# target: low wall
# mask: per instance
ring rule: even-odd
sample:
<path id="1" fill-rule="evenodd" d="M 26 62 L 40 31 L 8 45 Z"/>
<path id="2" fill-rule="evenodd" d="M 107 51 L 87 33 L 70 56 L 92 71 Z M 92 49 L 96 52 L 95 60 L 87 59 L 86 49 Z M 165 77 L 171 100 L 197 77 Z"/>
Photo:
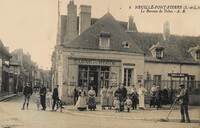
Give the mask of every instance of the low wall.
<path id="1" fill-rule="evenodd" d="M 200 94 L 196 95 L 198 94 L 194 95 L 189 95 L 189 105 L 195 105 L 193 106 L 200 105 Z"/>

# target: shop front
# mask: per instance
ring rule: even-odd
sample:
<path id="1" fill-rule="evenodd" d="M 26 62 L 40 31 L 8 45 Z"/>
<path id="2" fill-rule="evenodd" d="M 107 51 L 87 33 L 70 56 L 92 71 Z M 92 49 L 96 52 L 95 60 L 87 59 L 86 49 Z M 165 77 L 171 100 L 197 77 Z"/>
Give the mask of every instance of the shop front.
<path id="1" fill-rule="evenodd" d="M 99 59 L 95 59 L 77 58 L 70 58 L 69 61 L 69 74 L 68 74 L 70 83 L 72 83 L 71 86 L 73 86 L 73 83 L 77 83 L 76 85 L 79 87 L 84 87 L 85 90 L 91 89 L 89 88 L 93 86 L 98 96 L 100 94 L 100 90 L 105 86 L 107 88 L 112 85 L 112 86 L 116 87 L 121 81 L 120 81 L 121 65 L 121 61 L 119 60 L 115 60 Z"/>

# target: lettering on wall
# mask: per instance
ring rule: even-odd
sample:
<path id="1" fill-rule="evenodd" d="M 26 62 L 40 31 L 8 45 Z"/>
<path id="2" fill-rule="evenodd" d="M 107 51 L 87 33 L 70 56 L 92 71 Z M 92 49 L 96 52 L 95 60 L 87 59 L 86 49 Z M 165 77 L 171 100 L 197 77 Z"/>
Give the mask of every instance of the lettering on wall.
<path id="1" fill-rule="evenodd" d="M 75 59 L 70 59 L 70 64 L 74 64 L 89 65 L 99 65 L 114 66 L 120 66 L 120 61 L 114 60 L 103 60 L 89 59 L 80 59 L 82 58 L 78 59 L 74 58 Z"/>

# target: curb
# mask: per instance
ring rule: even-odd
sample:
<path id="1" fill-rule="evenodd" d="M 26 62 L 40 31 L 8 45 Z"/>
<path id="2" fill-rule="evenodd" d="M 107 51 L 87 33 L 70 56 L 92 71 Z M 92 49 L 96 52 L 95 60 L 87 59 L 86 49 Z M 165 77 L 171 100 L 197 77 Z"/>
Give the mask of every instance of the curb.
<path id="1" fill-rule="evenodd" d="M 160 120 L 167 118 L 165 117 L 131 117 L 117 116 L 113 116 L 105 115 L 107 116 L 95 114 L 81 113 L 78 112 L 80 111 L 75 112 L 68 110 L 64 110 L 64 112 L 71 114 L 81 116 L 92 117 L 107 118 L 112 119 L 116 119 L 131 120 L 142 120 L 149 121 L 160 122 L 164 122 Z M 169 121 L 166 122 L 178 122 L 181 120 L 178 118 L 169 118 Z M 193 123 L 200 123 L 199 119 L 194 119 L 194 118 L 190 121 Z"/>
<path id="2" fill-rule="evenodd" d="M 7 95 L 0 98 L 0 102 L 8 100 L 17 96 L 19 95 L 16 94 L 10 94 L 12 95 Z"/>

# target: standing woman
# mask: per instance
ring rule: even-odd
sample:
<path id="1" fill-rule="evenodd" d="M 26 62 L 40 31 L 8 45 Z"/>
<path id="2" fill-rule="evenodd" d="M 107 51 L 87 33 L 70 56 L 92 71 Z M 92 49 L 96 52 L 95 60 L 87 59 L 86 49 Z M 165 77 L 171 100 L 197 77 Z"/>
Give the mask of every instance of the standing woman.
<path id="1" fill-rule="evenodd" d="M 107 91 L 108 105 L 108 109 L 111 109 L 113 106 L 113 90 L 111 85 L 110 87 Z"/>
<path id="2" fill-rule="evenodd" d="M 82 110 L 86 110 L 87 106 L 86 101 L 86 93 L 83 89 L 83 87 L 80 88 L 82 89 L 80 89 L 78 94 L 79 94 L 78 100 L 76 104 L 78 110 L 79 108 L 80 112 Z"/>
<path id="3" fill-rule="evenodd" d="M 93 88 L 92 86 L 88 92 L 88 99 L 89 97 L 88 102 L 88 109 L 93 110 L 97 109 L 96 108 L 95 98 L 96 94 L 96 93 Z"/>
<path id="4" fill-rule="evenodd" d="M 144 100 L 144 94 L 148 91 L 140 84 L 138 89 L 139 101 L 139 109 L 144 109 L 145 107 L 145 106 L 144 103 L 145 105 Z"/>
<path id="5" fill-rule="evenodd" d="M 107 101 L 107 90 L 105 86 L 104 86 L 102 90 L 101 91 L 101 104 L 102 110 L 104 110 L 106 109 L 104 108 L 108 106 Z"/>

